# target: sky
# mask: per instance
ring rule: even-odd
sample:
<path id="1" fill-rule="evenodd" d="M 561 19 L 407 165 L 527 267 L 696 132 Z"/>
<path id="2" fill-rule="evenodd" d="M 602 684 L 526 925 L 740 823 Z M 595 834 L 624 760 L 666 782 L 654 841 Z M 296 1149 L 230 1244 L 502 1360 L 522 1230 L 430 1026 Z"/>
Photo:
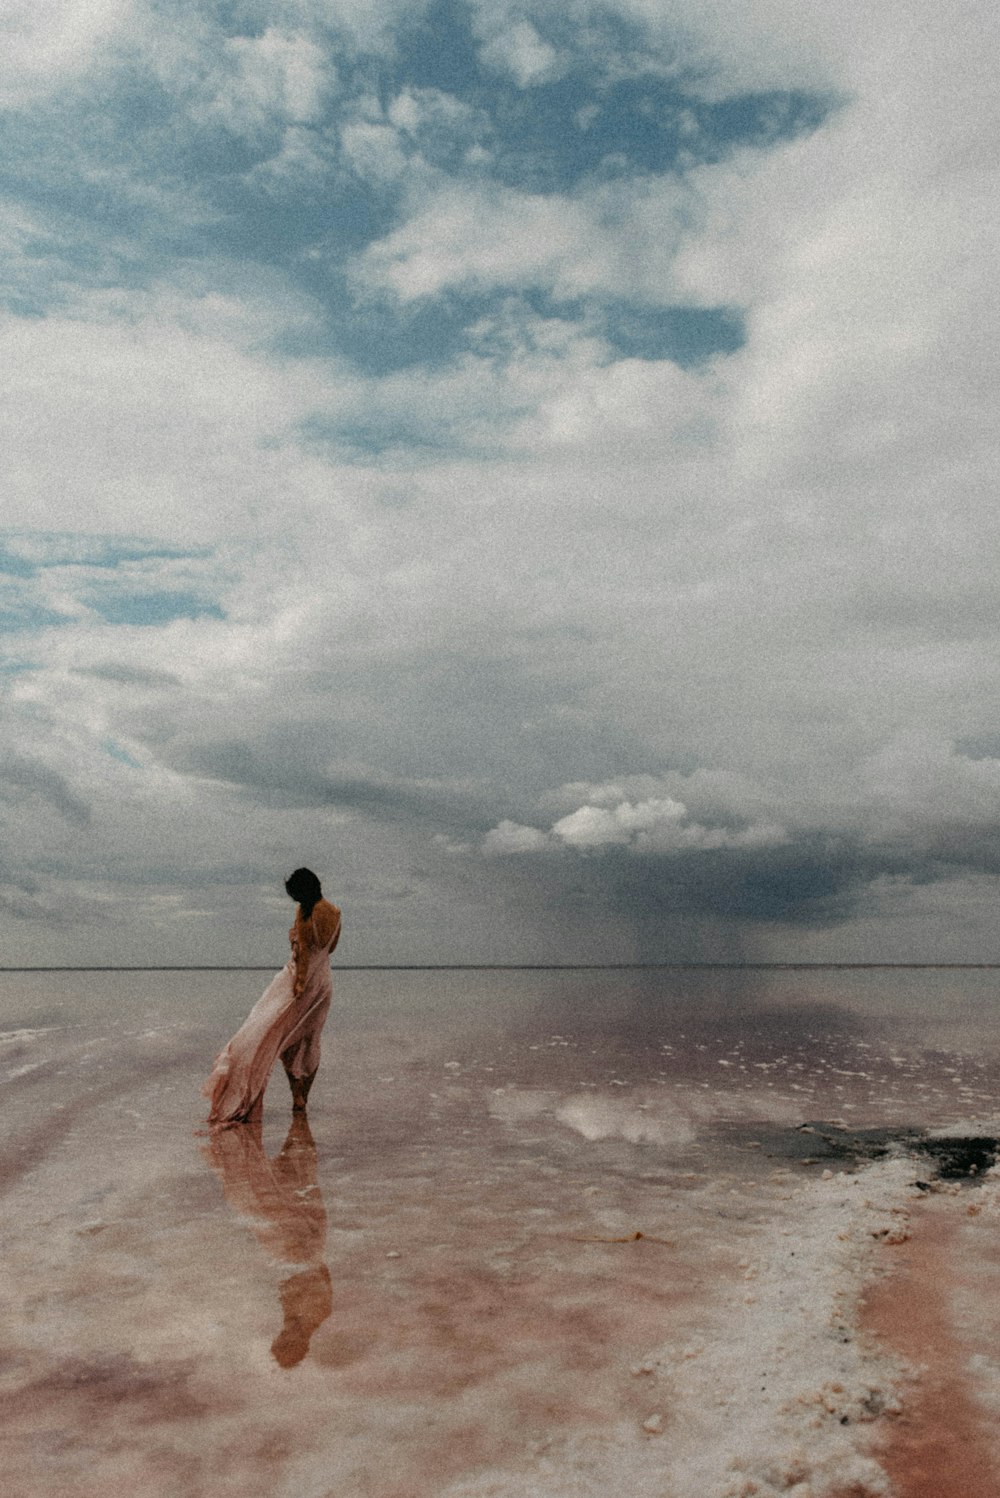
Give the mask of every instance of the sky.
<path id="1" fill-rule="evenodd" d="M 305 863 L 344 910 L 344 963 L 1000 959 L 1000 601 L 997 582 L 998 10 L 989 0 L 697 0 L 406 0 L 9 0 L 0 19 L 0 454 L 0 926 L 4 964 L 281 962 L 291 910 L 282 880 Z"/>

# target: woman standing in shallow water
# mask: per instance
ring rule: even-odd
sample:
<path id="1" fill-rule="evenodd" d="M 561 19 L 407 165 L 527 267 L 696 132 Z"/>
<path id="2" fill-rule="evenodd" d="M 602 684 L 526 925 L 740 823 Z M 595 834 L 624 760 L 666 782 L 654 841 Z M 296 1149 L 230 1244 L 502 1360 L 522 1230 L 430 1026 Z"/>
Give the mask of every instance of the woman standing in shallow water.
<path id="1" fill-rule="evenodd" d="M 298 868 L 285 883 L 286 893 L 299 904 L 289 936 L 293 955 L 248 1015 L 244 1023 L 219 1054 L 202 1092 L 210 1099 L 209 1124 L 223 1127 L 260 1117 L 264 1091 L 276 1059 L 280 1055 L 290 1083 L 294 1110 L 303 1112 L 320 1060 L 320 1034 L 333 995 L 329 956 L 339 941 L 342 912 L 323 898 L 319 879 L 310 869 Z"/>

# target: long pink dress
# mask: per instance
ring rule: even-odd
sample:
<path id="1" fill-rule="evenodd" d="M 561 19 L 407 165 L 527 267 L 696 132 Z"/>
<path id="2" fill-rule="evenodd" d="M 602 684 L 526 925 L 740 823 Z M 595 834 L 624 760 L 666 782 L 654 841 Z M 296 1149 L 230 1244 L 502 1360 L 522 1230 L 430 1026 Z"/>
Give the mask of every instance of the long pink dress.
<path id="1" fill-rule="evenodd" d="M 202 1091 L 210 1100 L 209 1124 L 221 1126 L 247 1121 L 259 1111 L 270 1074 L 279 1054 L 289 1078 L 300 1082 L 312 1077 L 320 1061 L 320 1034 L 330 1005 L 332 990 L 329 956 L 339 940 L 341 921 L 340 910 L 321 899 L 305 922 L 299 913 L 289 935 L 293 953 L 285 967 L 278 973 L 237 1032 L 219 1054 Z"/>

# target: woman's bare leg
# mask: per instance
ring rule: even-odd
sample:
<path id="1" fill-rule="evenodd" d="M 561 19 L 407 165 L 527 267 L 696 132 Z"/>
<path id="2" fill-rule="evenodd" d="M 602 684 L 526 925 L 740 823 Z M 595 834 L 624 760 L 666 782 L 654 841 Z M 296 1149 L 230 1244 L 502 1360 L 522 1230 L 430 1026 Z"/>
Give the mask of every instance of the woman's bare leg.
<path id="1" fill-rule="evenodd" d="M 293 1111 L 304 1112 L 306 1108 L 308 1095 L 317 1072 L 313 1073 L 303 1078 L 295 1078 L 289 1075 L 289 1081 L 292 1093 L 293 1103 Z"/>
<path id="2" fill-rule="evenodd" d="M 306 1075 L 296 1075 L 293 1069 L 300 1057 L 301 1042 L 282 1053 L 282 1059 L 292 1094 L 294 1112 L 305 1112 L 308 1095 L 316 1075 L 316 1069 Z"/>

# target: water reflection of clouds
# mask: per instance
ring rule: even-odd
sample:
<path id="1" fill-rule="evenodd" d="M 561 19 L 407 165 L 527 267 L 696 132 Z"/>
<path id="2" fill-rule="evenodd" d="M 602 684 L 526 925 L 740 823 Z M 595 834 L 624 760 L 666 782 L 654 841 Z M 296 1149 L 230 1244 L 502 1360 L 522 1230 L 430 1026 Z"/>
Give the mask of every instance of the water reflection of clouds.
<path id="1" fill-rule="evenodd" d="M 214 1133 L 203 1153 L 220 1175 L 226 1199 L 241 1218 L 248 1222 L 265 1252 L 285 1270 L 279 1292 L 284 1324 L 271 1346 L 272 1357 L 284 1368 L 295 1366 L 306 1356 L 313 1333 L 331 1314 L 333 1301 L 330 1271 L 324 1259 L 328 1220 L 317 1178 L 317 1150 L 305 1115 L 295 1115 L 281 1150 L 272 1159 L 264 1150 L 260 1124 L 244 1124 Z"/>

